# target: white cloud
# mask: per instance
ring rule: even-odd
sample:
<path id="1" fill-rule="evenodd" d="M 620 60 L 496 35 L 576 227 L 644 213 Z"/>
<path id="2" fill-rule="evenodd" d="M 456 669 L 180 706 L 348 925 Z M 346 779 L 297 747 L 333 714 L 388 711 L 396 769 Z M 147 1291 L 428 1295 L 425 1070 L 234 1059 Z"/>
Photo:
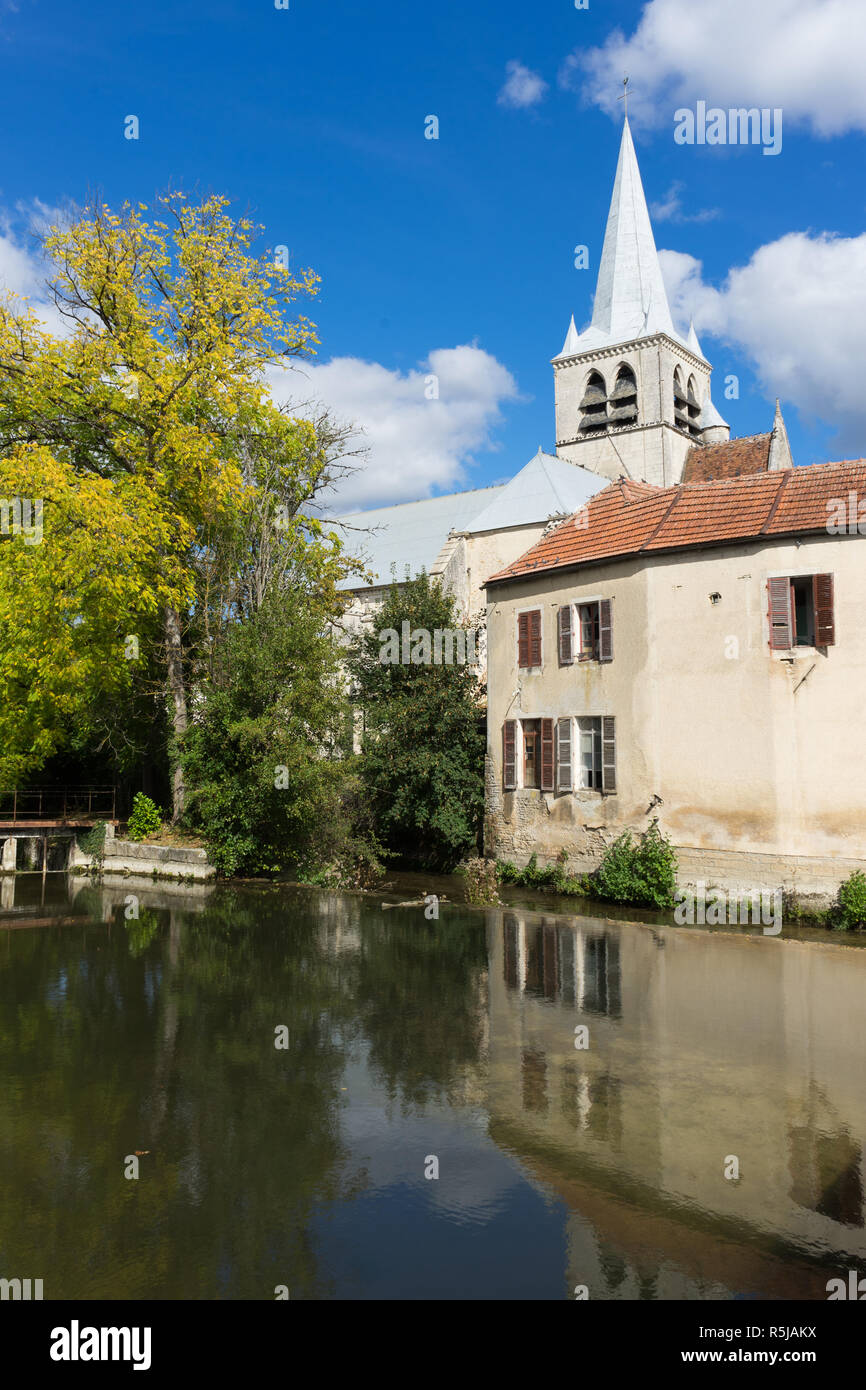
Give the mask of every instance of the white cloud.
<path id="1" fill-rule="evenodd" d="M 491 431 L 501 418 L 501 403 L 519 398 L 516 382 L 509 371 L 491 355 L 474 345 L 432 350 L 426 362 L 405 373 L 357 358 L 341 357 L 322 364 L 303 365 L 304 388 L 299 390 L 297 372 L 270 372 L 268 377 L 275 399 L 283 401 L 314 398 L 329 407 L 336 418 L 355 424 L 363 433 L 361 440 L 370 452 L 364 465 L 340 486 L 337 505 L 345 509 L 418 499 L 439 490 L 453 490 L 472 485 L 466 472 L 475 450 L 492 448 Z M 435 378 L 438 398 L 428 399 L 435 387 L 430 378 Z"/>
<path id="2" fill-rule="evenodd" d="M 701 261 L 671 250 L 659 252 L 674 319 L 683 324 L 693 315 L 698 333 L 706 332 L 737 347 L 753 362 L 762 389 L 770 400 L 777 394 L 806 414 L 835 426 L 838 447 L 842 454 L 866 457 L 866 393 L 863 388 L 863 363 L 866 358 L 866 235 L 845 239 L 826 233 L 793 232 L 759 248 L 745 266 L 732 268 L 718 289 L 704 282 Z"/>
<path id="3" fill-rule="evenodd" d="M 687 212 L 683 209 L 681 194 L 686 185 L 680 181 L 674 181 L 661 201 L 651 204 L 650 211 L 653 218 L 656 222 L 670 221 L 676 223 L 705 223 L 716 219 L 720 214 L 719 208 L 699 210 L 695 212 Z"/>
<path id="4" fill-rule="evenodd" d="M 29 300 L 29 306 L 43 321 L 45 328 L 58 336 L 70 332 L 70 323 L 61 316 L 49 295 L 46 283 L 51 272 L 40 254 L 39 239 L 49 227 L 65 220 L 69 209 L 51 207 L 34 198 L 31 204 L 18 204 L 13 212 L 0 209 L 0 294 L 11 294 L 19 301 Z M 23 302 L 16 307 L 24 308 Z"/>
<path id="5" fill-rule="evenodd" d="M 8 222 L 0 221 L 0 290 L 11 292 L 17 297 L 37 297 L 43 289 L 45 275 L 40 261 L 33 251 L 17 238 Z"/>
<path id="6" fill-rule="evenodd" d="M 629 73 L 632 83 L 628 109 L 647 123 L 671 122 L 675 108 L 704 99 L 711 105 L 783 108 L 785 120 L 804 121 L 820 136 L 836 135 L 851 129 L 866 130 L 866 35 L 862 0 L 725 0 L 721 3 L 695 4 L 694 0 L 648 0 L 633 36 L 616 29 L 600 48 L 573 52 L 560 70 L 561 84 L 579 89 L 585 98 L 614 115 L 624 73 Z"/>
<path id="7" fill-rule="evenodd" d="M 511 60 L 506 65 L 507 79 L 499 93 L 497 100 L 500 105 L 514 109 L 526 108 L 536 104 L 542 100 L 547 89 L 548 85 L 539 74 L 534 72 L 517 60 Z"/>

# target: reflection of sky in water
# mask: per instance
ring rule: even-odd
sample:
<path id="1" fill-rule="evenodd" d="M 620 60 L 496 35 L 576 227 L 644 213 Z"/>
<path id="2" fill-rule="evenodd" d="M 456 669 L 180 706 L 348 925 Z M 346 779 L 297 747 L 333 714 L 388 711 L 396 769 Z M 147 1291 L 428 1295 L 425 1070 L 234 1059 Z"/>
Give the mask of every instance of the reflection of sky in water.
<path id="1" fill-rule="evenodd" d="M 343 1081 L 351 1098 L 341 1117 L 341 1131 L 351 1150 L 350 1170 L 362 1169 L 367 1180 L 363 1191 L 349 1203 L 328 1204 L 315 1209 L 311 1233 L 320 1259 L 333 1275 L 333 1295 L 339 1298 L 526 1298 L 557 1299 L 563 1296 L 562 1270 L 565 1262 L 564 1206 L 527 1181 L 517 1162 L 497 1148 L 486 1134 L 486 1116 L 470 1110 L 455 1112 L 431 1103 L 421 1115 L 400 1115 L 397 1106 L 386 1107 L 362 1060 L 348 1065 Z M 428 1154 L 439 1158 L 439 1179 L 423 1177 Z M 533 1273 L 528 1277 L 523 1250 L 530 1235 Z"/>

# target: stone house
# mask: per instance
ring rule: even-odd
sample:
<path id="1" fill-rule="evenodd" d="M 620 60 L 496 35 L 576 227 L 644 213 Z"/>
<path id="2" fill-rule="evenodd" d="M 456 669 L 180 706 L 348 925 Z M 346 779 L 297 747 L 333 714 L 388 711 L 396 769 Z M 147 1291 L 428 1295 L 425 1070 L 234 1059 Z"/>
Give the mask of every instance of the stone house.
<path id="1" fill-rule="evenodd" d="M 866 726 L 860 716 L 866 677 L 866 635 L 861 618 L 866 589 L 866 551 L 859 499 L 866 497 L 866 461 L 762 471 L 662 488 L 643 482 L 619 480 L 488 582 L 488 674 L 487 850 L 523 864 L 533 852 L 549 863 L 564 849 L 573 868 L 592 868 L 609 842 L 626 827 L 640 830 L 653 815 L 677 847 L 683 881 L 754 888 L 785 886 L 806 895 L 827 896 L 855 866 L 866 870 Z"/>

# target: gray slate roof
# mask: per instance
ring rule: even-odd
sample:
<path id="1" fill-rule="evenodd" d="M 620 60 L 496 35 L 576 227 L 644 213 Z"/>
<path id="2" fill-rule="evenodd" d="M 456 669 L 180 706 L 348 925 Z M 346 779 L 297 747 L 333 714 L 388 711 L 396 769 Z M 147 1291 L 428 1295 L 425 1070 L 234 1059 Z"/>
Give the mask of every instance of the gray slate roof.
<path id="1" fill-rule="evenodd" d="M 340 535 L 349 554 L 364 561 L 374 577 L 373 584 L 390 584 L 393 565 L 398 582 L 423 570 L 430 572 L 449 535 L 510 529 L 573 514 L 609 481 L 540 450 L 507 484 L 431 498 L 327 519 Z M 361 588 L 357 577 L 350 577 L 340 586 L 345 589 Z"/>
<path id="2" fill-rule="evenodd" d="M 445 495 L 329 519 L 344 541 L 346 551 L 353 557 L 363 560 L 375 577 L 373 583 L 390 584 L 393 564 L 396 568 L 397 581 L 405 579 L 407 566 L 412 577 L 424 570 L 430 571 L 451 530 L 464 530 L 473 517 L 505 488 L 501 486 Z M 358 577 L 350 577 L 340 586 L 346 590 L 360 587 Z"/>

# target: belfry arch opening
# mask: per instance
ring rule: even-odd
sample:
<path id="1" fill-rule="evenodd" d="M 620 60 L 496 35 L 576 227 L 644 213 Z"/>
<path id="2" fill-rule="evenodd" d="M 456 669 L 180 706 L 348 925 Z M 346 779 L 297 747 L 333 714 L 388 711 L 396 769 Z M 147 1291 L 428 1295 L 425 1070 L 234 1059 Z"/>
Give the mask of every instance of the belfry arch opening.
<path id="1" fill-rule="evenodd" d="M 588 376 L 580 406 L 581 412 L 580 432 L 586 437 L 606 431 L 608 425 L 608 405 L 606 384 L 600 372 L 592 371 Z"/>
<path id="2" fill-rule="evenodd" d="M 619 368 L 609 402 L 609 419 L 611 424 L 617 427 L 621 427 L 636 424 L 638 420 L 637 393 L 637 384 L 635 375 L 631 367 L 624 363 Z"/>

